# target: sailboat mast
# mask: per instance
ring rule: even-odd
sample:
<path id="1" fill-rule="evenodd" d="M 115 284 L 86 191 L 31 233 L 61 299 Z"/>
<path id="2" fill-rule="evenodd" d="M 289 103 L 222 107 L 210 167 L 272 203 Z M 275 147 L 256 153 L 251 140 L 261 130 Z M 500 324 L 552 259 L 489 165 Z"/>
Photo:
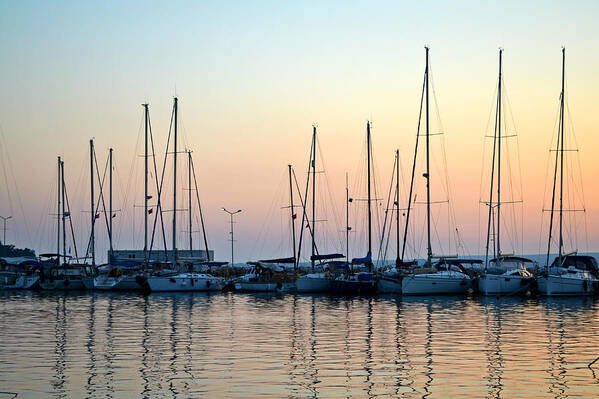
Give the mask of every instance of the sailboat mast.
<path id="1" fill-rule="evenodd" d="M 65 209 L 66 205 L 65 194 L 64 168 L 64 161 L 61 160 L 60 164 L 61 174 L 61 178 L 62 212 L 62 229 L 63 251 L 63 260 L 66 264 L 66 218 Z"/>
<path id="2" fill-rule="evenodd" d="M 298 261 L 296 257 L 296 241 L 295 226 L 294 203 L 293 197 L 292 176 L 292 165 L 290 164 L 288 165 L 289 175 L 290 197 L 291 226 L 292 240 L 293 249 L 294 269 L 294 273 L 297 274 L 297 267 Z"/>
<path id="3" fill-rule="evenodd" d="M 192 202 L 191 189 L 192 191 L 191 184 L 191 150 L 187 150 L 188 156 L 188 212 L 189 242 L 189 246 L 190 256 L 192 256 Z"/>
<path id="4" fill-rule="evenodd" d="M 348 174 L 346 171 L 346 235 L 346 262 L 349 263 L 349 233 L 350 229 L 349 224 L 349 197 L 348 178 Z"/>
<path id="5" fill-rule="evenodd" d="M 314 271 L 315 263 L 314 257 L 315 255 L 315 220 L 315 201 L 316 179 L 315 180 L 316 172 L 316 126 L 313 126 L 312 152 L 312 159 L 311 163 L 312 171 L 312 247 L 311 264 L 312 272 Z"/>
<path id="6" fill-rule="evenodd" d="M 499 74 L 498 87 L 497 110 L 497 147 L 498 151 L 497 162 L 497 218 L 496 223 L 497 227 L 497 231 L 495 239 L 496 243 L 496 256 L 498 259 L 501 255 L 500 238 L 501 217 L 500 219 L 501 201 L 501 138 L 501 127 L 502 117 L 501 118 L 502 105 L 502 48 L 499 51 Z"/>
<path id="7" fill-rule="evenodd" d="M 92 266 L 95 266 L 96 262 L 95 261 L 95 217 L 94 192 L 94 172 L 93 168 L 94 154 L 94 145 L 93 138 L 90 142 L 90 195 L 91 225 L 91 235 L 90 246 L 92 261 Z"/>
<path id="8" fill-rule="evenodd" d="M 61 205 L 61 158 L 59 155 L 58 159 L 57 180 L 57 252 L 56 250 L 57 258 L 57 265 L 60 266 L 60 227 Z"/>
<path id="9" fill-rule="evenodd" d="M 431 264 L 432 253 L 431 240 L 430 205 L 430 161 L 429 138 L 430 134 L 429 129 L 429 48 L 425 46 L 426 54 L 425 79 L 426 95 L 426 176 L 427 182 L 426 186 L 427 192 L 427 265 L 430 266 Z"/>
<path id="10" fill-rule="evenodd" d="M 500 48 L 500 57 L 499 62 L 500 64 L 499 71 L 497 106 L 496 111 L 494 132 L 493 139 L 493 150 L 492 155 L 489 196 L 489 206 L 486 245 L 485 250 L 485 272 L 488 268 L 488 258 L 491 234 L 495 231 L 495 216 L 493 210 L 493 196 L 494 190 L 495 170 L 497 150 L 498 143 L 501 143 L 498 139 L 498 122 L 500 119 L 501 87 L 501 58 L 502 51 Z M 497 245 L 497 237 L 494 243 L 494 250 L 496 257 L 499 255 L 498 250 L 500 249 Z M 501 162 L 498 159 L 498 164 Z M 499 177 L 498 179 L 498 185 L 499 183 Z M 498 190 L 498 196 L 499 194 L 499 188 Z"/>
<path id="11" fill-rule="evenodd" d="M 113 220 L 112 222 L 113 216 L 113 150 L 111 147 L 109 150 L 109 161 L 110 165 L 109 178 L 109 234 L 109 244 L 110 256 L 109 263 L 112 264 L 113 258 Z"/>
<path id="12" fill-rule="evenodd" d="M 396 217 L 396 267 L 399 267 L 400 259 L 400 222 L 399 224 L 400 216 L 400 208 L 399 206 L 400 202 L 399 179 L 400 178 L 399 173 L 399 148 L 396 151 L 396 193 L 395 197 Z"/>
<path id="13" fill-rule="evenodd" d="M 560 134 L 561 138 L 560 140 L 561 148 L 558 148 L 560 159 L 560 193 L 559 216 L 559 246 L 558 250 L 559 264 L 561 267 L 562 261 L 563 233 L 563 179 L 564 157 L 564 119 L 565 87 L 565 48 L 562 48 L 562 74 L 560 106 Z"/>
<path id="14" fill-rule="evenodd" d="M 367 199 L 368 207 L 368 256 L 371 256 L 371 248 L 372 240 L 371 233 L 372 228 L 371 205 L 371 142 L 370 121 L 367 121 L 367 168 L 368 200 Z M 372 262 L 368 264 L 370 272 L 372 269 Z"/>
<path id="15" fill-rule="evenodd" d="M 173 212 L 172 235 L 173 258 L 173 262 L 176 262 L 177 258 L 176 237 L 176 220 L 177 204 L 176 200 L 177 186 L 177 124 L 178 104 L 178 100 L 176 96 L 174 99 L 174 145 L 173 156 L 174 154 L 173 163 Z"/>
<path id="16" fill-rule="evenodd" d="M 149 118 L 148 103 L 141 104 L 144 108 L 145 139 L 144 150 L 144 260 L 147 264 L 148 260 L 148 143 Z"/>

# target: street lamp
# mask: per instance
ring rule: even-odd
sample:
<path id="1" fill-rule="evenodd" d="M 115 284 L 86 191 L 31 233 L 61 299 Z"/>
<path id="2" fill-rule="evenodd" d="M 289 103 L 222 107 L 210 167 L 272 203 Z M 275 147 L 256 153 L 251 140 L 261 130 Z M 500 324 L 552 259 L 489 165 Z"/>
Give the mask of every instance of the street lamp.
<path id="1" fill-rule="evenodd" d="M 12 216 L 8 216 L 6 217 L 0 216 L 0 220 L 1 218 L 3 221 L 3 245 L 7 245 L 6 242 L 6 224 L 7 220 L 12 218 Z"/>
<path id="2" fill-rule="evenodd" d="M 240 209 L 236 211 L 233 212 L 229 211 L 223 207 L 222 210 L 230 215 L 230 225 L 231 245 L 231 266 L 235 265 L 234 264 L 234 242 L 233 215 L 234 215 L 243 211 Z"/>

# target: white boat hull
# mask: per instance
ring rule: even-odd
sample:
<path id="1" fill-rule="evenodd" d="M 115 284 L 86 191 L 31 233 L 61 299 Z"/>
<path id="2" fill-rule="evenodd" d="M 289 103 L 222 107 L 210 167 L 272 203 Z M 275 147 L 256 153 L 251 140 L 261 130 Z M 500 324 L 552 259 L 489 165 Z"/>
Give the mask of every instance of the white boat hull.
<path id="1" fill-rule="evenodd" d="M 482 274 L 478 280 L 478 292 L 483 295 L 513 295 L 525 292 L 529 290 L 533 281 L 532 277 L 520 276 L 512 276 L 488 274 Z"/>
<path id="2" fill-rule="evenodd" d="M 0 284 L 3 289 L 33 289 L 37 284 L 39 280 L 39 276 L 19 276 L 13 281 L 7 281 L 10 279 L 7 279 Z"/>
<path id="3" fill-rule="evenodd" d="M 556 275 L 550 275 L 548 276 L 541 276 L 537 278 L 538 290 L 541 295 L 550 296 L 562 296 L 585 295 L 593 295 L 595 292 L 595 286 L 596 280 L 591 279 L 571 278 L 566 275 L 562 276 Z"/>
<path id="4" fill-rule="evenodd" d="M 402 294 L 402 282 L 400 278 L 381 277 L 377 282 L 377 286 L 376 289 L 378 293 L 391 293 Z"/>
<path id="5" fill-rule="evenodd" d="M 47 280 L 40 283 L 41 289 L 44 290 L 85 290 L 86 288 L 82 280 L 83 279 L 55 279 L 51 281 Z"/>
<path id="6" fill-rule="evenodd" d="M 296 281 L 296 288 L 297 292 L 301 293 L 322 292 L 327 292 L 331 291 L 331 279 L 322 275 L 308 275 L 300 277 Z"/>
<path id="7" fill-rule="evenodd" d="M 144 289 L 137 282 L 135 276 L 128 276 L 114 277 L 105 277 L 103 276 L 94 278 L 94 289 L 106 291 L 138 291 Z"/>
<path id="8" fill-rule="evenodd" d="M 415 275 L 407 276 L 402 279 L 402 294 L 407 295 L 424 295 L 429 294 L 433 295 L 452 294 L 463 294 L 467 293 L 472 284 L 471 279 L 467 278 L 453 277 L 437 277 L 431 274 L 424 274 L 420 275 Z"/>
<path id="9" fill-rule="evenodd" d="M 177 276 L 165 277 L 149 277 L 147 280 L 147 286 L 151 292 L 161 292 L 184 291 L 188 292 L 201 291 L 219 291 L 223 289 L 225 284 L 223 280 L 215 277 L 189 276 L 175 275 Z"/>
<path id="10" fill-rule="evenodd" d="M 273 292 L 277 291 L 278 283 L 254 282 L 238 282 L 234 284 L 237 291 L 256 292 Z"/>

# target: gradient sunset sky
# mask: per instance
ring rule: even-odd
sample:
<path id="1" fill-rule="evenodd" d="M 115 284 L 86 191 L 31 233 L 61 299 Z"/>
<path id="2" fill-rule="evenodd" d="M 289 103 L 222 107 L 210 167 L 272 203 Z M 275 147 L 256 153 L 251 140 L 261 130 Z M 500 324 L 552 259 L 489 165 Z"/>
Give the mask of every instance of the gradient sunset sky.
<path id="1" fill-rule="evenodd" d="M 497 76 L 497 48 L 504 48 L 504 79 L 511 111 L 509 129 L 518 135 L 522 193 L 523 240 L 511 250 L 529 254 L 545 250 L 547 233 L 542 231 L 542 208 L 548 204 L 546 188 L 549 150 L 553 146 L 561 80 L 561 46 L 566 46 L 567 100 L 578 149 L 586 208 L 587 234 L 582 223 L 570 227 L 571 249 L 599 251 L 599 158 L 596 154 L 599 144 L 599 54 L 598 1 L 560 2 L 533 1 L 385 2 L 266 2 L 207 1 L 203 2 L 68 2 L 5 1 L 0 4 L 0 158 L 0 215 L 12 215 L 6 241 L 41 251 L 54 250 L 56 156 L 64 157 L 66 178 L 79 248 L 85 247 L 88 231 L 88 141 L 95 138 L 99 163 L 103 166 L 109 146 L 116 151 L 115 248 L 141 247 L 141 212 L 134 205 L 142 205 L 142 103 L 149 102 L 154 135 L 161 165 L 174 95 L 180 99 L 181 147 L 193 149 L 210 244 L 218 259 L 229 260 L 228 216 L 220 208 L 244 209 L 236 218 L 236 261 L 290 255 L 287 227 L 287 165 L 293 163 L 301 186 L 305 181 L 312 127 L 317 123 L 327 182 L 325 201 L 341 215 L 344 211 L 345 172 L 349 173 L 352 196 L 363 198 L 361 181 L 366 121 L 371 119 L 379 198 L 386 198 L 395 149 L 400 148 L 403 179 L 410 173 L 424 67 L 424 45 L 430 46 L 432 72 L 440 119 L 434 114 L 435 130 L 443 130 L 455 217 L 467 254 L 482 254 L 487 221 L 479 201 L 489 195 L 480 173 L 489 168 L 488 121 L 492 114 Z M 340 230 L 330 212 L 320 228 L 323 248 L 343 252 Z M 362 215 L 354 211 L 351 256 L 363 255 Z M 103 226 L 98 233 L 98 252 L 105 258 L 106 236 Z M 180 247 L 187 247 L 183 214 Z M 200 235 L 194 235 L 196 249 Z"/>

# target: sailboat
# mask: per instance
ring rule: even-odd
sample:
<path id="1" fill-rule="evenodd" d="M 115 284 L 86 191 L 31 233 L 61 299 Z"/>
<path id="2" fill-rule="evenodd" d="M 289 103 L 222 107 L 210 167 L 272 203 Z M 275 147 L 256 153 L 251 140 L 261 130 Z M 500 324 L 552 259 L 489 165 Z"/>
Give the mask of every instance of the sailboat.
<path id="1" fill-rule="evenodd" d="M 597 263 L 594 258 L 576 255 L 576 252 L 564 254 L 563 223 L 563 204 L 564 167 L 564 154 L 566 150 L 564 144 L 565 84 L 565 48 L 562 48 L 562 72 L 558 135 L 555 161 L 548 241 L 545 271 L 537 279 L 538 289 L 541 295 L 551 296 L 572 295 L 590 295 L 599 292 L 599 283 L 592 273 L 597 273 Z M 556 191 L 559 190 L 559 207 L 557 211 L 559 221 L 558 254 L 550 266 L 549 261 L 551 246 L 555 208 Z M 559 176 L 559 188 L 557 186 L 557 176 Z"/>
<path id="2" fill-rule="evenodd" d="M 309 173 L 312 177 L 312 222 L 308 224 L 310 230 L 312 241 L 310 262 L 311 260 L 311 273 L 299 277 L 296 282 L 296 291 L 302 293 L 330 292 L 332 287 L 331 283 L 334 275 L 341 269 L 346 268 L 346 263 L 333 260 L 343 258 L 343 254 L 319 254 L 317 248 L 315 235 L 316 229 L 316 156 L 317 151 L 316 140 L 317 128 L 313 125 L 313 130 Z M 316 262 L 321 262 L 322 271 L 316 271 Z M 307 217 L 305 213 L 302 219 L 302 223 Z"/>
<path id="3" fill-rule="evenodd" d="M 503 137 L 502 132 L 502 57 L 503 49 L 499 49 L 499 73 L 497 91 L 497 99 L 494 136 L 489 199 L 488 205 L 489 207 L 484 271 L 478 278 L 478 293 L 485 295 L 511 295 L 528 292 L 534 283 L 534 277 L 531 272 L 527 270 L 526 264 L 536 264 L 532 260 L 520 257 L 504 255 L 501 250 L 501 187 L 501 169 L 502 163 L 501 154 Z M 489 248 L 491 237 L 494 237 L 494 246 L 495 258 L 489 261 Z M 497 171 L 497 194 L 496 202 L 494 202 L 494 189 L 495 167 Z"/>
<path id="4" fill-rule="evenodd" d="M 373 294 L 376 290 L 376 282 L 374 274 L 372 272 L 373 267 L 372 256 L 372 241 L 371 182 L 371 122 L 367 121 L 367 138 L 366 142 L 367 150 L 367 191 L 368 195 L 367 198 L 368 242 L 368 250 L 365 257 L 352 259 L 351 264 L 351 268 L 344 274 L 335 278 L 332 282 L 332 291 L 337 294 L 352 295 Z M 362 265 L 366 267 L 368 271 L 362 271 Z M 359 270 L 355 269 L 359 266 Z"/>
<path id="5" fill-rule="evenodd" d="M 289 206 L 290 212 L 292 244 L 293 250 L 293 256 L 284 258 L 266 259 L 255 262 L 247 262 L 251 267 L 249 272 L 234 281 L 234 288 L 239 291 L 254 292 L 294 291 L 296 287 L 297 267 L 296 246 L 295 223 L 292 177 L 292 165 L 288 165 L 290 196 L 290 202 Z M 285 265 L 293 264 L 293 274 L 290 274 Z"/>
<path id="6" fill-rule="evenodd" d="M 395 155 L 395 194 L 394 205 L 396 228 L 396 257 L 395 268 L 391 268 L 383 271 L 379 274 L 377 281 L 377 293 L 393 293 L 400 294 L 402 291 L 402 286 L 401 282 L 402 278 L 400 256 L 400 248 L 399 241 L 400 237 L 399 214 L 399 150 L 396 150 Z M 384 235 L 384 228 L 383 230 L 383 237 Z"/>
<path id="7" fill-rule="evenodd" d="M 143 284 L 148 290 L 153 292 L 176 291 L 219 291 L 223 289 L 225 285 L 225 280 L 207 273 L 197 273 L 190 271 L 188 272 L 176 272 L 172 274 L 164 275 L 150 275 Z M 178 98 L 175 96 L 173 106 L 174 135 L 173 154 L 173 211 L 172 232 L 173 264 L 176 268 L 180 266 L 177 251 L 177 227 L 176 223 L 177 219 L 177 157 L 178 149 L 177 144 L 178 122 Z M 192 167 L 190 154 L 188 158 L 190 172 Z M 191 212 L 191 198 L 189 211 Z M 146 200 L 148 198 L 146 190 Z M 190 235 L 192 230 L 190 225 Z"/>
<path id="8" fill-rule="evenodd" d="M 87 276 L 87 269 L 81 265 L 68 263 L 66 260 L 71 258 L 66 252 L 66 219 L 70 217 L 70 210 L 67 209 L 68 205 L 66 193 L 64 174 L 64 161 L 58 156 L 57 214 L 57 249 L 56 254 L 41 254 L 40 257 L 51 258 L 55 256 L 55 259 L 41 262 L 42 266 L 39 285 L 42 290 L 80 290 L 87 289 L 83 281 Z M 93 154 L 93 141 L 90 140 L 90 154 Z M 92 175 L 93 173 L 93 164 L 92 166 Z"/>
<path id="9" fill-rule="evenodd" d="M 464 268 L 464 264 L 482 263 L 482 261 L 471 259 L 459 259 L 448 257 L 436 257 L 440 259 L 433 265 L 433 255 L 431 243 L 431 215 L 430 208 L 431 204 L 430 187 L 430 162 L 429 139 L 430 135 L 429 126 L 429 48 L 425 46 L 426 56 L 426 61 L 422 96 L 426 98 L 425 107 L 426 121 L 426 171 L 423 176 L 426 180 L 426 195 L 427 247 L 427 258 L 425 268 L 414 269 L 409 275 L 402 277 L 402 294 L 407 295 L 430 294 L 462 294 L 468 292 L 473 282 Z M 406 221 L 404 239 L 404 250 L 405 246 L 412 198 L 412 191 L 416 167 L 416 159 L 418 144 L 418 136 L 417 136 L 409 198 L 408 203 L 408 216 Z M 421 134 L 418 130 L 417 135 Z"/>

